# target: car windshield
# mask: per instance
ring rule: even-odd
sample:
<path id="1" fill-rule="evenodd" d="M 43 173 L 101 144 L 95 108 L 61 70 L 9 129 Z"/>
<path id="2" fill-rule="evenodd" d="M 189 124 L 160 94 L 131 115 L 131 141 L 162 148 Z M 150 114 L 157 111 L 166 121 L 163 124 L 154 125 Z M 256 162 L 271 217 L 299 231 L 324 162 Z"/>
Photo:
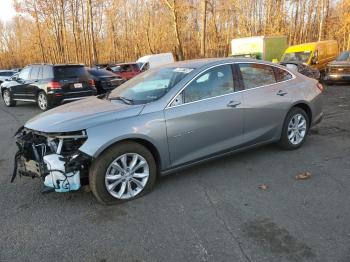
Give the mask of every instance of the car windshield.
<path id="1" fill-rule="evenodd" d="M 350 61 L 350 52 L 344 52 L 340 54 L 336 59 L 336 61 Z"/>
<path id="2" fill-rule="evenodd" d="M 180 81 L 194 69 L 188 68 L 183 68 L 167 67 L 165 68 L 159 68 L 147 71 L 130 80 L 123 84 L 118 88 L 112 91 L 108 97 L 111 100 L 120 98 L 124 101 L 128 101 L 133 104 L 139 104 L 146 103 L 157 100 L 163 96 Z"/>
<path id="3" fill-rule="evenodd" d="M 283 61 L 293 61 L 305 63 L 308 62 L 309 59 L 311 54 L 311 51 L 304 51 L 302 52 L 296 52 L 286 53 L 283 59 Z"/>

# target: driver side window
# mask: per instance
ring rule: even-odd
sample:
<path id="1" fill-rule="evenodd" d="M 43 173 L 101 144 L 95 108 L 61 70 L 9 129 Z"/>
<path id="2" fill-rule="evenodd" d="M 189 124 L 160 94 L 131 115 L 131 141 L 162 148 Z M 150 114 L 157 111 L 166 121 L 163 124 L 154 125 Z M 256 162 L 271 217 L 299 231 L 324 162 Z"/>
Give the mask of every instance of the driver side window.
<path id="1" fill-rule="evenodd" d="M 202 100 L 208 98 L 219 96 L 235 92 L 234 91 L 234 85 L 233 78 L 232 69 L 231 65 L 222 65 L 208 70 L 200 75 L 186 87 L 182 93 L 182 99 L 181 103 L 188 103 L 197 101 Z"/>
<path id="2" fill-rule="evenodd" d="M 31 68 L 30 67 L 26 67 L 28 68 L 25 68 L 19 73 L 18 78 L 22 80 L 28 80 L 29 78 L 29 76 Z"/>

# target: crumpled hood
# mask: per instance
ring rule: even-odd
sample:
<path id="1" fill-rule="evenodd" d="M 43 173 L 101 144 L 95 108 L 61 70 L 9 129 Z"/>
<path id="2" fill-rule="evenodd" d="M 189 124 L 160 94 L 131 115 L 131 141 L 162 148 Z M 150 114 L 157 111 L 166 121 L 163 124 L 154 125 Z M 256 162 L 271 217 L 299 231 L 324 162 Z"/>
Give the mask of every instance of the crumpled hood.
<path id="1" fill-rule="evenodd" d="M 137 115 L 142 111 L 144 105 L 128 105 L 118 101 L 109 101 L 95 97 L 91 97 L 57 107 L 46 112 L 42 113 L 31 119 L 25 124 L 25 127 L 37 131 L 50 133 L 63 132 L 68 132 L 81 130 L 108 122 Z"/>

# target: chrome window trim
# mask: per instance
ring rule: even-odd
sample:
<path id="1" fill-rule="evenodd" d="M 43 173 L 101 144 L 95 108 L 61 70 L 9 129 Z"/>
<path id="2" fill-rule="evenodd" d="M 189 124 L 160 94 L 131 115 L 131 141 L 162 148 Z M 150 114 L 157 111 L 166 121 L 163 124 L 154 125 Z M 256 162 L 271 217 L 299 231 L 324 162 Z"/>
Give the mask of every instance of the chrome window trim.
<path id="1" fill-rule="evenodd" d="M 249 61 L 245 62 L 228 62 L 212 66 L 198 73 L 187 83 L 182 87 L 170 101 L 166 106 L 165 109 L 173 108 L 185 105 L 194 103 L 211 99 L 225 96 L 230 95 L 237 93 L 240 93 L 252 90 L 269 86 L 286 82 L 293 80 L 296 78 L 295 74 L 290 71 L 286 68 L 283 68 L 278 66 L 267 64 L 263 62 L 254 62 Z M 245 89 L 222 95 L 210 97 L 195 101 L 178 105 L 172 106 L 171 105 L 173 102 L 184 89 L 189 85 L 200 75 L 211 69 L 219 66 L 228 65 L 234 65 L 237 64 L 259 64 L 278 68 L 286 71 L 293 76 L 291 77 L 293 78 L 283 81 L 277 82 L 272 84 L 264 85 L 248 89 Z"/>

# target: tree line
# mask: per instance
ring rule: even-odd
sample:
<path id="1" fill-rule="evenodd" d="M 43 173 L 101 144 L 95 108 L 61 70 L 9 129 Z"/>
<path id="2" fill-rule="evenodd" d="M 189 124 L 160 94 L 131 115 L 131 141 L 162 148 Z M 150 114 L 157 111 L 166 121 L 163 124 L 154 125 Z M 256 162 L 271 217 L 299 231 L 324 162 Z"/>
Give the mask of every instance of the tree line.
<path id="1" fill-rule="evenodd" d="M 230 41 L 234 38 L 261 35 L 288 35 L 289 45 L 320 40 L 337 39 L 341 50 L 350 49 L 350 0 L 49 0 L 13 0 L 17 15 L 8 23 L 0 23 L 0 68 L 21 67 L 30 63 L 83 63 L 87 65 L 111 62 L 134 61 L 142 55 L 164 52 L 172 52 L 177 60 L 205 57 L 216 57 L 230 55 Z"/>

